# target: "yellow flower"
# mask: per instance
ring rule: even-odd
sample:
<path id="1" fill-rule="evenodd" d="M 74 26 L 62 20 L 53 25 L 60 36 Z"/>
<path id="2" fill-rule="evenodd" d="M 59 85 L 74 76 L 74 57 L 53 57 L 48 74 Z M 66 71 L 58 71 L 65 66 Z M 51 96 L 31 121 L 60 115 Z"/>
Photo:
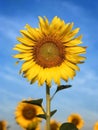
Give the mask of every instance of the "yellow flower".
<path id="1" fill-rule="evenodd" d="M 72 123 L 79 129 L 83 127 L 84 123 L 84 122 L 80 115 L 78 114 L 72 114 L 68 117 L 67 121 L 68 119 L 68 122 Z"/>
<path id="2" fill-rule="evenodd" d="M 5 120 L 1 120 L 0 123 L 0 130 L 7 130 L 7 126 L 6 128 L 7 122 Z"/>
<path id="3" fill-rule="evenodd" d="M 98 130 L 98 123 L 97 121 L 94 125 L 94 130 Z"/>
<path id="4" fill-rule="evenodd" d="M 53 130 L 59 130 L 61 124 L 55 120 L 50 120 L 50 129 Z M 47 126 L 45 126 L 45 130 L 47 130 Z"/>
<path id="5" fill-rule="evenodd" d="M 50 129 L 53 130 L 59 130 L 60 127 L 60 123 L 55 120 L 51 120 L 50 123 Z"/>
<path id="6" fill-rule="evenodd" d="M 33 123 L 29 124 L 28 128 L 24 129 L 25 130 L 41 130 L 41 128 L 39 122 L 35 122 L 37 123 Z"/>
<path id="7" fill-rule="evenodd" d="M 32 129 L 34 127 L 35 128 L 41 120 L 41 118 L 35 117 L 38 115 L 43 113 L 42 108 L 41 110 L 41 106 L 40 108 L 39 106 L 27 103 L 20 102 L 17 107 L 15 113 L 15 117 L 16 121 L 20 126 L 24 128 L 28 128 L 30 126 L 31 127 L 32 125 Z M 37 130 L 36 128 L 35 130 Z"/>
<path id="8" fill-rule="evenodd" d="M 85 59 L 85 57 L 79 55 L 86 52 L 86 47 L 80 46 L 77 45 L 82 43 L 82 35 L 75 37 L 75 35 L 79 32 L 79 28 L 73 29 L 75 30 L 72 29 L 73 25 L 73 23 L 65 23 L 63 19 L 62 21 L 59 17 L 55 16 L 51 22 L 49 23 L 47 17 L 43 17 L 45 18 L 39 17 L 39 28 L 32 28 L 30 25 L 26 24 L 25 28 L 27 29 L 25 30 L 21 30 L 22 37 L 18 37 L 17 39 L 20 43 L 16 45 L 13 49 L 19 51 L 19 54 L 14 55 L 14 58 L 18 58 L 20 60 L 24 61 L 21 68 L 20 72 L 32 83 L 36 81 L 38 81 L 39 86 L 43 85 L 45 81 L 48 86 L 51 86 L 51 82 L 52 80 L 58 85 L 60 85 L 60 79 L 66 80 L 67 82 L 69 78 L 74 79 L 72 78 L 76 75 L 75 71 L 80 70 L 78 66 L 77 65 L 78 63 L 82 63 Z"/>

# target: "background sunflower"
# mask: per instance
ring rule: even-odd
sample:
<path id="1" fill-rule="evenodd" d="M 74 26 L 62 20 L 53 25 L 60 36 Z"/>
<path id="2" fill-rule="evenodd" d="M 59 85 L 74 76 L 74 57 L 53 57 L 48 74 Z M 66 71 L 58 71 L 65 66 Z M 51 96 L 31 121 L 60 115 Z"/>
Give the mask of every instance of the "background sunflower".
<path id="1" fill-rule="evenodd" d="M 53 130 L 59 130 L 61 124 L 62 123 L 58 122 L 57 121 L 52 119 L 51 121 L 50 119 L 50 129 Z M 47 130 L 47 126 L 45 126 L 45 130 Z"/>
<path id="2" fill-rule="evenodd" d="M 1 120 L 0 123 L 0 130 L 7 130 L 7 122 L 5 120 Z"/>
<path id="3" fill-rule="evenodd" d="M 42 114 L 43 113 L 41 107 L 39 107 L 39 106 L 27 103 L 19 102 L 19 103 L 16 109 L 15 114 L 15 118 L 17 123 L 22 127 L 26 129 L 29 128 L 27 129 L 34 128 L 38 129 L 39 127 L 36 126 L 39 124 L 41 120 L 42 119 L 37 117 L 38 114 Z"/>
<path id="4" fill-rule="evenodd" d="M 74 114 L 76 113 L 72 114 L 69 116 L 68 117 L 67 121 L 74 124 L 78 129 L 81 129 L 83 127 L 84 123 L 83 119 L 82 118 L 79 114 Z"/>
<path id="5" fill-rule="evenodd" d="M 93 130 L 98 130 L 98 120 L 94 125 Z"/>

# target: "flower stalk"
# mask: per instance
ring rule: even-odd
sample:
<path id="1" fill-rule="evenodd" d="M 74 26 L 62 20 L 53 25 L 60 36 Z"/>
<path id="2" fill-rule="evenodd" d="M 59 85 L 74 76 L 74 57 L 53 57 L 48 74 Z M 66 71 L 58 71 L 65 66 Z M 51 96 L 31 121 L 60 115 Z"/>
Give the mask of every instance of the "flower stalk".
<path id="1" fill-rule="evenodd" d="M 50 111 L 51 107 L 50 94 L 50 88 L 47 84 L 46 87 L 46 126 L 47 130 L 50 130 Z"/>

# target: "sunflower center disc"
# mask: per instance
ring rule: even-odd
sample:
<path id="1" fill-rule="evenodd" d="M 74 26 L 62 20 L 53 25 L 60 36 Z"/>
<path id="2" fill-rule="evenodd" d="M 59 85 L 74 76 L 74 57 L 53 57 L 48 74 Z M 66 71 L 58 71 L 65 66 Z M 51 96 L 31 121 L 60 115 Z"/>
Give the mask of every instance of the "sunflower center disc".
<path id="1" fill-rule="evenodd" d="M 50 42 L 48 43 L 43 44 L 40 48 L 39 54 L 47 61 L 52 61 L 56 59 L 59 55 L 59 50 L 57 46 L 53 43 Z"/>
<path id="2" fill-rule="evenodd" d="M 0 124 L 0 130 L 3 130 L 3 125 L 1 121 Z"/>
<path id="3" fill-rule="evenodd" d="M 79 124 L 79 120 L 78 119 L 74 119 L 73 118 L 72 123 L 77 126 Z"/>
<path id="4" fill-rule="evenodd" d="M 29 120 L 33 119 L 36 115 L 36 111 L 33 107 L 29 106 L 28 106 L 24 108 L 23 111 L 23 115 L 25 119 Z"/>
<path id="5" fill-rule="evenodd" d="M 64 56 L 64 50 L 63 46 L 60 45 L 53 42 L 47 42 L 49 41 L 46 42 L 35 48 L 35 50 L 36 62 L 40 65 L 45 68 L 48 68 L 58 66 L 63 62 Z"/>
<path id="6" fill-rule="evenodd" d="M 54 123 L 52 124 L 51 125 L 51 130 L 56 130 L 58 127 L 59 126 L 55 123 Z"/>

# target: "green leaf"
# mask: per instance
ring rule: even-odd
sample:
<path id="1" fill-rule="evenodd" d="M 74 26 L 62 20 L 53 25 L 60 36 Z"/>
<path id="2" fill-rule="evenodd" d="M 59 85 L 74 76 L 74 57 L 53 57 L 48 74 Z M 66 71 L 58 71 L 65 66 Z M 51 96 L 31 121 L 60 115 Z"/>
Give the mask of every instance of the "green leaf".
<path id="1" fill-rule="evenodd" d="M 44 114 L 40 114 L 38 115 L 36 116 L 40 118 L 46 119 L 46 115 Z"/>
<path id="2" fill-rule="evenodd" d="M 27 103 L 35 105 L 42 106 L 42 103 L 43 99 L 41 98 L 42 99 L 32 100 L 27 101 L 29 100 L 24 100 L 23 103 Z"/>
<path id="3" fill-rule="evenodd" d="M 11 128 L 11 126 L 7 126 L 7 130 Z"/>
<path id="4" fill-rule="evenodd" d="M 60 126 L 60 130 L 78 130 L 78 128 L 76 128 L 76 126 L 72 123 L 66 122 L 68 123 L 64 123 Z"/>
<path id="5" fill-rule="evenodd" d="M 40 114 L 36 116 L 40 118 L 46 119 L 46 115 L 44 114 Z M 51 117 L 55 114 L 57 110 L 54 110 L 50 112 L 50 117 Z"/>
<path id="6" fill-rule="evenodd" d="M 72 85 L 59 85 L 61 86 L 57 86 L 57 88 L 56 92 L 60 91 L 61 90 L 66 89 L 72 87 Z"/>
<path id="7" fill-rule="evenodd" d="M 50 112 L 50 116 L 52 117 L 57 111 L 58 110 L 54 110 Z"/>

